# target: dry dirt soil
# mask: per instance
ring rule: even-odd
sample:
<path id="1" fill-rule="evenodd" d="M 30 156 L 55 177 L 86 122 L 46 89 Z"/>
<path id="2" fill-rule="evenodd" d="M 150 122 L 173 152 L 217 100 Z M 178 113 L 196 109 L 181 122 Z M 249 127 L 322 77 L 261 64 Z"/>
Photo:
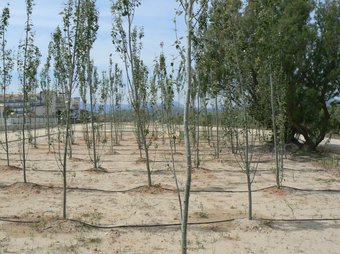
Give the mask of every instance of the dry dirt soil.
<path id="1" fill-rule="evenodd" d="M 94 170 L 80 129 L 77 129 L 72 158 L 68 160 L 67 184 L 69 188 L 67 192 L 67 220 L 62 220 L 62 176 L 58 162 L 57 143 L 49 153 L 46 138 L 39 138 L 37 148 L 29 146 L 27 175 L 28 183 L 24 184 L 17 142 L 11 142 L 10 150 L 11 167 L 6 166 L 5 152 L 1 149 L 0 160 L 0 253 L 174 253 L 180 253 L 180 219 L 179 204 L 172 169 L 168 141 L 164 143 L 161 137 L 150 145 L 153 188 L 148 188 L 146 171 L 144 161 L 139 159 L 139 154 L 133 133 L 124 131 L 122 143 L 111 151 L 108 144 L 101 148 L 101 170 Z M 262 151 L 253 185 L 253 207 L 254 221 L 247 220 L 248 202 L 246 176 L 239 166 L 240 158 L 231 154 L 229 149 L 223 147 L 220 159 L 214 159 L 213 149 L 206 144 L 201 145 L 202 160 L 201 167 L 193 171 L 190 204 L 190 223 L 188 235 L 189 253 L 318 253 L 340 253 L 340 140 L 333 140 L 322 147 L 322 153 L 287 153 L 284 163 L 283 188 L 275 189 L 274 158 L 272 152 Z M 175 156 L 175 163 L 180 189 L 183 189 L 185 180 L 185 160 L 183 144 L 178 144 Z M 13 140 L 17 137 L 12 135 Z"/>

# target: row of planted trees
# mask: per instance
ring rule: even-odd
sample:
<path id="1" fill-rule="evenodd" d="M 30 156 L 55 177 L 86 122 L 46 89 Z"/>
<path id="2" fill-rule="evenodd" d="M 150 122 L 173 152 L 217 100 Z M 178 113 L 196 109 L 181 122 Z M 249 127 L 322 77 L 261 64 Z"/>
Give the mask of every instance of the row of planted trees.
<path id="1" fill-rule="evenodd" d="M 131 99 L 137 118 L 137 138 L 145 153 L 149 186 L 151 181 L 146 137 L 152 135 L 146 119 L 150 119 L 148 101 L 154 106 L 157 102 L 152 97 L 148 99 L 147 94 L 154 95 L 158 93 L 154 85 L 158 83 L 161 105 L 160 112 L 166 112 L 160 122 L 168 124 L 170 139 L 170 147 L 172 151 L 172 137 L 176 137 L 176 130 L 183 130 L 185 144 L 187 167 L 186 182 L 183 197 L 179 193 L 182 227 L 182 253 L 186 252 L 186 238 L 191 179 L 192 163 L 193 158 L 197 168 L 200 164 L 200 132 L 205 120 L 215 128 L 204 128 L 205 136 L 214 148 L 217 159 L 223 146 L 220 142 L 222 135 L 229 140 L 232 152 L 238 157 L 240 166 L 245 173 L 248 189 L 249 219 L 252 219 L 252 185 L 258 165 L 256 142 L 266 140 L 263 129 L 271 129 L 273 150 L 275 155 L 276 186 L 280 187 L 283 175 L 283 165 L 284 145 L 288 142 L 293 142 L 298 146 L 313 150 L 333 127 L 330 123 L 331 115 L 327 106 L 327 101 L 338 93 L 339 85 L 338 71 L 339 55 L 338 35 L 334 32 L 340 27 L 335 17 L 339 10 L 339 4 L 335 1 L 318 2 L 314 1 L 275 1 L 261 2 L 249 1 L 245 3 L 241 1 L 189 1 L 178 1 L 179 5 L 178 15 L 184 13 L 187 33 L 184 48 L 178 38 L 175 43 L 181 57 L 177 73 L 173 69 L 167 74 L 164 53 L 156 62 L 152 82 L 148 83 L 145 78 L 140 79 L 144 69 L 140 59 L 140 45 L 135 38 L 142 38 L 141 34 L 131 25 L 136 8 L 140 1 L 120 2 L 113 8 L 114 15 L 118 13 L 117 25 L 122 23 L 122 17 L 126 17 L 127 31 L 122 27 L 113 30 L 114 40 L 126 66 L 131 95 Z M 186 84 L 183 120 L 183 129 L 171 127 L 173 122 L 172 108 L 175 88 L 178 96 L 184 83 Z M 207 105 L 211 101 L 214 109 L 214 116 L 209 122 Z M 298 135 L 302 135 L 305 141 L 300 141 Z M 177 173 L 173 165 L 175 182 Z M 138 117 L 143 113 L 143 121 Z M 312 12 L 316 15 L 312 21 Z M 293 37 L 294 44 L 289 45 Z M 192 148 L 196 150 L 192 157 Z"/>
<path id="2" fill-rule="evenodd" d="M 78 90 L 84 106 L 82 112 L 84 136 L 91 161 L 96 170 L 100 169 L 100 156 L 103 146 L 109 139 L 112 155 L 114 145 L 119 144 L 122 138 L 122 112 L 120 107 L 127 84 L 128 98 L 134 113 L 136 138 L 141 158 L 145 159 L 148 186 L 152 186 L 152 171 L 150 162 L 149 149 L 153 140 L 160 137 L 169 141 L 173 174 L 177 186 L 182 227 L 182 253 L 187 253 L 186 239 L 192 168 L 200 166 L 202 141 L 213 147 L 215 157 L 219 158 L 223 150 L 228 146 L 239 162 L 240 166 L 245 173 L 248 189 L 249 219 L 252 219 L 252 192 L 251 187 L 257 168 L 257 150 L 255 141 L 265 140 L 264 129 L 271 129 L 273 149 L 275 156 L 276 184 L 279 188 L 282 180 L 284 144 L 289 141 L 314 150 L 330 129 L 331 115 L 326 106 L 327 100 L 339 92 L 339 38 L 332 33 L 339 27 L 336 18 L 340 5 L 335 1 L 320 3 L 313 1 L 264 1 L 214 0 L 208 1 L 178 0 L 177 16 L 184 15 L 187 34 L 185 43 L 178 38 L 174 43 L 179 52 L 179 61 L 172 60 L 168 65 L 166 56 L 162 49 L 151 72 L 141 57 L 143 29 L 133 25 L 135 13 L 142 1 L 134 0 L 127 1 L 119 0 L 112 3 L 113 26 L 112 31 L 112 41 L 124 65 L 124 74 L 112 60 L 112 54 L 109 60 L 109 70 L 100 75 L 91 56 L 91 50 L 96 39 L 98 27 L 98 13 L 95 0 L 71 0 L 66 3 L 62 13 L 62 23 L 52 35 L 47 58 L 40 75 L 41 88 L 47 98 L 62 94 L 65 105 L 58 136 L 63 142 L 54 146 L 58 151 L 57 161 L 63 173 L 64 196 L 63 217 L 67 217 L 66 200 L 68 160 L 72 155 L 73 128 L 71 107 L 72 95 Z M 29 111 L 28 95 L 36 90 L 40 52 L 35 45 L 31 19 L 33 0 L 26 0 L 27 12 L 25 40 L 19 44 L 17 66 L 25 102 L 23 112 Z M 5 36 L 9 23 L 9 7 L 3 10 L 0 27 L 1 51 L 1 65 L 0 72 L 4 101 L 14 63 L 11 51 L 7 49 Z M 186 182 L 182 198 L 177 180 L 174 156 L 178 142 L 184 137 L 186 165 Z M 23 120 L 21 133 L 22 145 L 21 149 L 24 177 L 26 183 L 26 113 Z M 179 99 L 184 92 L 184 114 L 179 113 L 180 106 L 174 108 L 176 95 Z M 99 115 L 110 120 L 109 138 L 106 133 L 107 125 L 99 122 Z M 7 132 L 5 115 L 5 148 L 9 165 Z M 46 117 L 53 117 L 54 112 L 49 112 L 50 103 L 46 103 Z M 47 126 L 49 147 L 53 142 L 50 133 L 51 126 Z M 305 143 L 298 142 L 296 134 L 304 135 Z M 315 11 L 315 20 L 311 22 L 311 13 Z M 98 115 L 97 108 L 103 113 Z"/>
<path id="3" fill-rule="evenodd" d="M 74 131 L 72 124 L 74 117 L 71 107 L 73 94 L 79 89 L 79 93 L 83 101 L 84 108 L 81 112 L 80 118 L 84 120 L 84 135 L 91 161 L 96 169 L 100 169 L 100 149 L 106 138 L 106 132 L 103 136 L 100 129 L 104 125 L 97 122 L 100 112 L 107 112 L 111 115 L 104 117 L 110 119 L 111 147 L 119 143 L 121 139 L 122 128 L 120 122 L 122 115 L 120 106 L 123 100 L 124 86 L 122 79 L 122 72 L 119 67 L 110 60 L 109 74 L 104 71 L 99 79 L 98 70 L 94 65 L 90 54 L 98 28 L 98 12 L 96 6 L 96 1 L 84 0 L 68 1 L 62 12 L 62 25 L 55 30 L 49 43 L 46 62 L 42 67 L 39 75 L 38 68 L 40 64 L 41 53 L 34 43 L 34 37 L 35 33 L 33 29 L 32 16 L 34 0 L 26 0 L 26 9 L 25 36 L 19 44 L 16 58 L 12 49 L 7 48 L 6 33 L 9 26 L 10 16 L 10 9 L 9 5 L 2 10 L 0 29 L 1 49 L 1 60 L 0 71 L 2 94 L 4 106 L 4 133 L 5 140 L 1 142 L 6 153 L 7 165 L 10 166 L 9 132 L 7 122 L 10 110 L 6 103 L 11 98 L 7 91 L 11 83 L 12 73 L 16 66 L 21 86 L 22 102 L 21 131 L 16 133 L 19 137 L 20 152 L 23 174 L 23 182 L 27 182 L 26 172 L 29 147 L 28 143 L 32 141 L 32 119 L 36 119 L 35 97 L 40 83 L 41 95 L 45 102 L 45 118 L 49 151 L 53 149 L 57 151 L 56 159 L 63 173 L 64 197 L 63 217 L 66 218 L 66 197 L 67 181 L 66 177 L 68 159 L 72 157 L 72 147 Z M 54 131 L 51 119 L 58 117 L 59 122 L 57 139 Z M 37 129 L 35 124 L 33 142 L 36 149 Z M 57 107 L 61 107 L 61 112 L 55 112 Z M 111 110 L 107 111 L 106 104 L 110 105 Z M 89 98 L 89 109 L 87 106 Z M 56 138 L 58 142 L 54 142 Z"/>

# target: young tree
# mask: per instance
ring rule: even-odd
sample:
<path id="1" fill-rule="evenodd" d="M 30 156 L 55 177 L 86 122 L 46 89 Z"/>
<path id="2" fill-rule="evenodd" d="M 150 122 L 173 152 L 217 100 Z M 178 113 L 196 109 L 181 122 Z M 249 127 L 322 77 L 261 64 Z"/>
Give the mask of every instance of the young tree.
<path id="1" fill-rule="evenodd" d="M 187 253 L 187 230 L 189 209 L 190 191 L 191 187 L 192 169 L 192 155 L 191 148 L 189 124 L 191 99 L 193 95 L 193 82 L 194 78 L 193 73 L 193 43 L 194 25 L 195 19 L 198 20 L 200 16 L 207 6 L 208 0 L 199 1 L 199 7 L 195 13 L 194 10 L 194 4 L 198 1 L 194 0 L 178 0 L 181 6 L 181 10 L 177 11 L 177 15 L 184 13 L 186 26 L 186 37 L 185 50 L 181 49 L 180 45 L 178 38 L 176 42 L 176 47 L 180 49 L 180 53 L 182 57 L 182 60 L 185 64 L 185 80 L 186 84 L 185 91 L 186 92 L 185 99 L 184 112 L 183 119 L 184 137 L 185 145 L 186 167 L 186 177 L 184 193 L 182 214 L 181 215 L 181 253 Z"/>
<path id="2" fill-rule="evenodd" d="M 174 122 L 173 108 L 174 96 L 173 86 L 175 83 L 176 78 L 175 75 L 174 62 L 171 63 L 171 71 L 168 75 L 167 68 L 166 59 L 163 50 L 163 45 L 161 42 L 162 51 L 159 57 L 155 59 L 155 63 L 153 72 L 153 76 L 151 82 L 151 87 L 153 86 L 156 88 L 149 90 L 155 90 L 150 94 L 156 94 L 152 96 L 158 98 L 157 92 L 158 88 L 161 92 L 160 97 L 161 101 L 162 113 L 162 125 L 166 125 L 166 131 L 163 130 L 163 136 L 166 136 L 169 140 L 170 151 L 171 159 L 171 166 L 169 165 L 173 173 L 175 183 L 177 191 L 178 199 L 180 210 L 180 215 L 183 212 L 181 195 L 175 166 L 175 161 L 174 154 L 176 150 L 176 140 L 178 137 L 178 132 L 176 129 L 176 125 Z M 156 104 L 158 99 L 153 99 L 155 100 L 150 104 Z"/>
<path id="3" fill-rule="evenodd" d="M 63 139 L 64 144 L 63 153 L 61 156 L 60 161 L 62 167 L 63 179 L 63 218 L 66 219 L 67 215 L 66 211 L 67 197 L 67 156 L 71 148 L 71 105 L 72 95 L 76 88 L 77 88 L 79 75 L 78 74 L 79 66 L 83 64 L 84 56 L 87 52 L 86 49 L 91 48 L 92 42 L 88 41 L 88 37 L 86 31 L 90 30 L 89 24 L 86 19 L 86 15 L 90 15 L 86 6 L 90 3 L 95 3 L 95 1 L 83 0 L 70 0 L 66 3 L 62 12 L 63 20 L 62 30 L 58 27 L 53 35 L 53 44 L 54 74 L 59 93 L 64 94 L 65 102 L 65 112 L 63 118 L 65 126 L 65 131 L 61 134 L 65 137 Z M 93 7 L 92 11 L 96 11 Z"/>
<path id="4" fill-rule="evenodd" d="M 158 117 L 154 115 L 154 122 L 160 118 L 162 128 L 163 138 L 164 142 L 164 137 L 168 134 L 172 146 L 174 146 L 175 136 L 175 129 L 172 118 L 173 112 L 173 102 L 174 98 L 173 83 L 174 68 L 172 62 L 172 71 L 169 76 L 167 72 L 167 65 L 165 56 L 163 50 L 163 43 L 161 43 L 161 52 L 158 58 L 155 59 L 154 62 L 153 76 L 151 80 L 150 92 L 151 96 L 151 107 L 155 107 L 153 114 L 161 113 Z M 160 109 L 157 109 L 157 105 L 160 101 Z M 167 131 L 163 130 L 166 125 L 167 127 Z"/>
<path id="5" fill-rule="evenodd" d="M 109 98 L 109 79 L 108 79 L 106 71 L 103 71 L 102 74 L 102 78 L 100 84 L 100 107 L 99 111 L 104 113 L 104 141 L 107 142 L 107 102 Z"/>
<path id="6" fill-rule="evenodd" d="M 37 81 L 36 76 L 38 67 L 40 63 L 39 59 L 41 55 L 38 47 L 34 45 L 34 33 L 32 30 L 33 25 L 31 19 L 32 11 L 34 3 L 33 0 L 26 0 L 26 12 L 25 35 L 25 40 L 20 43 L 19 47 L 17 64 L 20 82 L 22 86 L 23 99 L 22 122 L 21 136 L 22 144 L 21 150 L 22 160 L 23 176 L 25 184 L 27 182 L 26 173 L 27 150 L 26 143 L 26 137 L 27 117 L 31 114 L 31 110 L 29 106 L 30 99 L 29 96 L 32 91 L 34 91 Z"/>
<path id="7" fill-rule="evenodd" d="M 189 123 L 190 105 L 190 101 L 192 86 L 192 45 L 193 23 L 194 16 L 193 11 L 195 0 L 184 0 L 180 1 L 185 15 L 186 27 L 186 51 L 185 60 L 186 70 L 185 74 L 186 80 L 186 96 L 184 109 L 183 124 L 184 132 L 186 164 L 186 181 L 184 193 L 183 208 L 181 216 L 181 230 L 182 234 L 181 241 L 181 250 L 182 254 L 187 253 L 187 227 L 188 223 L 189 203 L 191 185 L 192 169 L 192 159 L 190 141 Z"/>
<path id="8" fill-rule="evenodd" d="M 97 142 L 96 129 L 98 129 L 95 123 L 94 109 L 98 87 L 98 78 L 96 69 L 91 61 L 91 57 L 90 53 L 94 43 L 96 39 L 96 35 L 99 27 L 98 24 L 98 11 L 95 5 L 96 0 L 86 0 L 81 3 L 83 4 L 82 9 L 84 13 L 83 21 L 86 23 L 82 31 L 85 40 L 83 46 L 82 44 L 84 55 L 83 63 L 86 63 L 87 72 L 86 75 L 87 86 L 89 91 L 90 105 L 91 132 L 92 138 L 91 146 L 93 150 L 93 161 L 95 169 L 97 170 L 99 166 L 98 165 L 99 158 L 97 152 Z"/>
<path id="9" fill-rule="evenodd" d="M 3 116 L 4 122 L 5 140 L 5 144 L 4 149 L 5 147 L 7 166 L 9 166 L 10 162 L 9 155 L 8 134 L 8 130 L 7 121 L 8 113 L 6 101 L 6 88 L 10 85 L 11 79 L 11 73 L 13 66 L 12 51 L 7 48 L 6 34 L 9 24 L 10 12 L 9 5 L 3 9 L 2 14 L 0 20 L 0 56 L 1 60 L 0 71 L 0 84 L 3 94 L 3 103 L 4 109 Z"/>
<path id="10" fill-rule="evenodd" d="M 42 92 L 42 96 L 44 100 L 45 104 L 45 111 L 46 123 L 45 121 L 46 127 L 47 135 L 48 147 L 50 153 L 51 149 L 51 118 L 55 112 L 51 112 L 51 108 L 53 101 L 55 101 L 56 97 L 55 93 L 52 91 L 51 82 L 50 71 L 51 65 L 52 43 L 51 41 L 49 44 L 48 51 L 48 55 L 44 66 L 41 72 L 40 77 L 40 85 Z"/>
<path id="11" fill-rule="evenodd" d="M 136 117 L 137 133 L 137 139 L 141 153 L 141 148 L 144 149 L 146 164 L 148 183 L 149 187 L 152 185 L 151 176 L 151 170 L 149 158 L 149 145 L 146 137 L 149 131 L 147 128 L 147 118 L 146 120 L 147 112 L 147 104 L 144 103 L 146 98 L 146 82 L 147 71 L 140 57 L 142 45 L 141 40 L 144 36 L 142 28 L 139 32 L 136 27 L 133 27 L 133 21 L 136 8 L 140 5 L 140 0 L 119 0 L 112 4 L 112 13 L 114 21 L 112 32 L 112 41 L 125 64 L 125 68 L 128 86 L 130 90 L 130 100 Z M 124 18 L 127 23 L 125 29 L 124 24 Z"/>
<path id="12" fill-rule="evenodd" d="M 113 145 L 119 145 L 122 138 L 122 132 L 121 105 L 123 98 L 123 94 L 124 84 L 122 80 L 122 70 L 120 70 L 117 63 L 113 66 L 112 55 L 110 55 L 109 83 L 109 97 L 111 114 L 110 121 L 110 132 L 111 152 L 113 153 Z"/>
<path id="13" fill-rule="evenodd" d="M 207 49 L 208 59 L 212 59 L 211 65 L 214 70 L 211 82 L 218 83 L 213 87 L 212 92 L 219 91 L 222 87 L 225 94 L 227 106 L 230 110 L 234 110 L 239 113 L 240 121 L 242 128 L 242 139 L 238 140 L 240 148 L 239 154 L 241 159 L 240 165 L 246 175 L 246 180 L 248 192 L 248 218 L 252 220 L 252 185 L 258 164 L 254 162 L 255 158 L 254 153 L 255 131 L 250 127 L 254 126 L 251 115 L 251 99 L 252 95 L 251 91 L 252 87 L 253 71 L 253 63 L 255 62 L 253 48 L 251 48 L 251 34 L 248 33 L 248 25 L 243 21 L 242 1 L 230 1 L 226 4 L 224 0 L 214 0 L 211 6 L 211 22 L 208 29 L 209 46 Z M 219 54 L 213 49 L 218 49 Z"/>
<path id="14" fill-rule="evenodd" d="M 101 149 L 105 143 L 104 141 L 105 139 L 102 134 L 102 128 L 100 123 L 96 122 L 97 117 L 97 113 L 95 112 L 95 108 L 97 103 L 98 91 L 100 82 L 97 69 L 92 63 L 90 67 L 91 73 L 87 73 L 92 76 L 87 78 L 90 80 L 91 84 L 89 88 L 90 106 L 90 110 L 91 128 L 90 126 L 91 134 L 89 138 L 88 136 L 87 145 L 90 159 L 94 166 L 95 170 L 100 170 L 100 158 L 101 152 L 100 154 Z"/>
<path id="15" fill-rule="evenodd" d="M 281 36 L 277 25 L 280 18 L 280 10 L 282 7 L 280 1 L 271 1 L 262 4 L 254 3 L 248 7 L 245 23 L 249 24 L 248 34 L 253 38 L 253 42 L 249 43 L 251 48 L 253 48 L 253 55 L 264 64 L 258 65 L 254 64 L 252 68 L 256 71 L 256 82 L 253 82 L 255 89 L 262 93 L 255 91 L 257 104 L 253 106 L 252 115 L 257 119 L 265 119 L 269 117 L 265 114 L 271 114 L 270 122 L 268 120 L 268 125 L 272 130 L 273 145 L 275 156 L 276 186 L 280 189 L 283 173 L 283 157 L 285 138 L 285 126 L 287 120 L 284 115 L 285 113 L 286 87 L 287 83 L 282 68 L 282 61 L 283 57 L 282 53 Z M 262 121 L 265 128 L 266 123 Z M 261 111 L 265 113 L 260 114 Z"/>

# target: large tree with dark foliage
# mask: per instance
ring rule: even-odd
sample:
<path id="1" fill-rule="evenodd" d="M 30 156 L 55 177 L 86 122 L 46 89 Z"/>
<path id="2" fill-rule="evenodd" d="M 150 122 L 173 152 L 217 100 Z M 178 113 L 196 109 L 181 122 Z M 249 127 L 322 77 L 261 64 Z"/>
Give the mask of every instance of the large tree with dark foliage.
<path id="1" fill-rule="evenodd" d="M 225 60 L 219 68 L 223 75 L 213 75 L 212 78 L 225 80 L 210 81 L 225 84 L 223 89 L 228 92 L 232 91 L 234 100 L 237 94 L 234 80 L 236 63 L 233 59 L 233 46 L 238 45 L 246 59 L 241 69 L 245 76 L 247 87 L 246 94 L 251 100 L 250 115 L 267 127 L 272 127 L 270 93 L 270 84 L 269 73 L 272 74 L 277 107 L 281 107 L 285 115 L 286 142 L 293 142 L 314 151 L 332 127 L 331 123 L 332 116 L 326 103 L 339 93 L 339 83 L 340 71 L 339 64 L 340 44 L 339 1 L 331 0 L 322 2 L 313 0 L 280 1 L 276 0 L 266 1 L 250 1 L 244 2 L 237 0 L 214 0 L 211 5 L 210 20 L 207 31 L 209 38 L 206 43 L 214 44 L 211 49 L 221 48 Z M 204 52 L 208 58 L 216 58 L 216 63 L 222 58 L 221 54 L 214 56 L 213 51 Z M 298 140 L 299 135 L 303 135 L 303 139 Z M 237 26 L 237 30 L 232 28 Z"/>

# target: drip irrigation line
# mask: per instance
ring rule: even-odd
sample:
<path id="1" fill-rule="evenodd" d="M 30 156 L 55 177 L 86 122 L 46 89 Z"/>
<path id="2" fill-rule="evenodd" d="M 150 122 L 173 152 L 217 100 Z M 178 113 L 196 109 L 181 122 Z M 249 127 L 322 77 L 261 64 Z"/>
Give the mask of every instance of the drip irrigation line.
<path id="1" fill-rule="evenodd" d="M 34 224 L 40 222 L 38 221 L 33 221 L 23 220 L 15 219 L 8 217 L 0 217 L 0 221 L 7 222 L 15 223 L 30 224 Z"/>
<path id="2" fill-rule="evenodd" d="M 284 219 L 278 218 L 280 219 L 274 218 L 273 219 L 267 218 L 259 218 L 255 220 L 264 221 L 282 222 L 302 222 L 319 221 L 340 221 L 340 218 L 306 218 L 288 219 Z"/>
<path id="3" fill-rule="evenodd" d="M 181 226 L 181 223 L 173 223 L 151 224 L 134 224 L 116 225 L 112 225 L 94 224 L 83 221 L 76 219 L 69 219 L 65 220 L 81 224 L 88 227 L 99 229 L 117 229 L 122 228 L 120 229 L 129 228 L 150 228 L 171 227 L 176 227 Z M 305 222 L 328 221 L 340 221 L 340 218 L 306 218 L 292 219 L 260 218 L 256 218 L 255 221 L 283 222 Z M 218 224 L 222 223 L 231 222 L 240 219 L 245 219 L 243 218 L 230 218 L 228 219 L 220 220 L 216 220 L 197 222 L 190 222 L 187 224 L 191 226 L 196 225 L 201 225 Z M 33 221 L 25 220 L 14 219 L 9 217 L 0 217 L 0 221 L 5 222 L 13 223 L 28 224 L 37 224 L 43 222 L 43 220 L 37 220 Z M 62 219 L 56 219 L 59 220 L 65 221 Z"/>
<path id="4" fill-rule="evenodd" d="M 281 188 L 285 188 L 292 189 L 297 191 L 306 192 L 332 192 L 339 193 L 340 191 L 339 189 L 312 189 L 300 188 L 288 186 L 281 186 Z"/>
<path id="5" fill-rule="evenodd" d="M 304 169 L 300 169 L 292 168 L 284 167 L 284 169 L 283 170 L 300 172 L 302 171 L 313 172 L 324 172 L 327 170 L 323 169 L 309 169 L 311 168 Z"/>
<path id="6" fill-rule="evenodd" d="M 94 192 L 111 193 L 126 193 L 137 189 L 140 187 L 131 188 L 133 189 L 119 190 L 108 190 L 92 188 L 86 188 L 72 187 L 68 187 L 67 190 L 72 191 L 89 192 Z"/>
<path id="7" fill-rule="evenodd" d="M 70 221 L 76 222 L 92 228 L 110 229 L 121 228 L 149 228 L 168 227 L 172 227 L 181 226 L 181 223 L 174 223 L 154 224 L 136 224 L 116 225 L 106 225 L 92 224 L 82 221 L 75 219 L 70 219 Z M 203 225 L 216 224 L 228 222 L 231 222 L 237 219 L 235 218 L 230 218 L 232 219 L 218 220 L 209 221 L 201 222 L 189 222 L 188 225 Z"/>
<path id="8" fill-rule="evenodd" d="M 114 225 L 106 225 L 94 224 L 83 221 L 76 219 L 66 219 L 69 221 L 79 223 L 85 226 L 94 228 L 105 229 L 127 228 L 147 228 L 168 227 L 172 227 L 181 226 L 181 223 L 173 223 L 151 224 L 136 224 Z M 33 221 L 14 219 L 7 217 L 0 217 L 0 221 L 13 223 L 32 224 L 37 224 L 41 222 L 43 221 L 41 220 L 37 220 Z M 203 225 L 216 224 L 228 222 L 231 222 L 239 218 L 230 218 L 232 219 L 217 220 L 198 222 L 189 222 L 188 225 Z M 60 220 L 64 220 L 62 219 L 57 219 Z"/>
<path id="9" fill-rule="evenodd" d="M 249 191 L 247 190 L 226 190 L 220 189 L 222 190 L 214 189 L 194 189 L 189 192 L 206 193 L 245 193 Z M 251 191 L 253 192 L 258 192 L 273 188 L 276 188 L 276 186 L 272 185 L 274 186 L 263 187 L 265 188 L 255 189 Z"/>
<path id="10" fill-rule="evenodd" d="M 62 171 L 60 170 L 49 170 L 37 169 L 33 168 L 30 170 L 37 172 L 52 173 L 62 173 Z M 69 172 L 72 173 L 74 172 Z"/>
<path id="11" fill-rule="evenodd" d="M 142 186 L 137 186 L 129 189 L 121 190 L 109 190 L 93 188 L 77 187 L 68 187 L 67 190 L 70 191 L 91 192 L 114 193 L 126 193 L 134 191 L 138 191 L 138 189 L 148 187 L 144 185 L 140 185 Z M 194 193 L 245 193 L 249 190 L 234 190 L 212 189 L 193 189 L 189 192 Z M 340 189 L 307 189 L 299 188 L 288 186 L 281 186 L 280 189 L 291 189 L 296 191 L 307 192 L 327 192 L 340 193 Z M 48 189 L 58 189 L 60 190 L 64 187 L 57 186 L 53 186 L 31 183 L 32 184 L 37 187 L 40 187 Z M 264 188 L 253 189 L 252 192 L 259 192 L 264 191 L 268 189 L 277 189 L 276 184 L 271 186 L 263 187 Z M 176 192 L 176 190 L 174 189 L 162 187 L 158 185 L 153 185 L 152 187 L 158 188 L 161 190 L 172 192 Z M 0 189 L 8 188 L 16 183 L 12 184 L 6 185 L 0 185 Z M 178 190 L 183 192 L 183 189 Z"/>

